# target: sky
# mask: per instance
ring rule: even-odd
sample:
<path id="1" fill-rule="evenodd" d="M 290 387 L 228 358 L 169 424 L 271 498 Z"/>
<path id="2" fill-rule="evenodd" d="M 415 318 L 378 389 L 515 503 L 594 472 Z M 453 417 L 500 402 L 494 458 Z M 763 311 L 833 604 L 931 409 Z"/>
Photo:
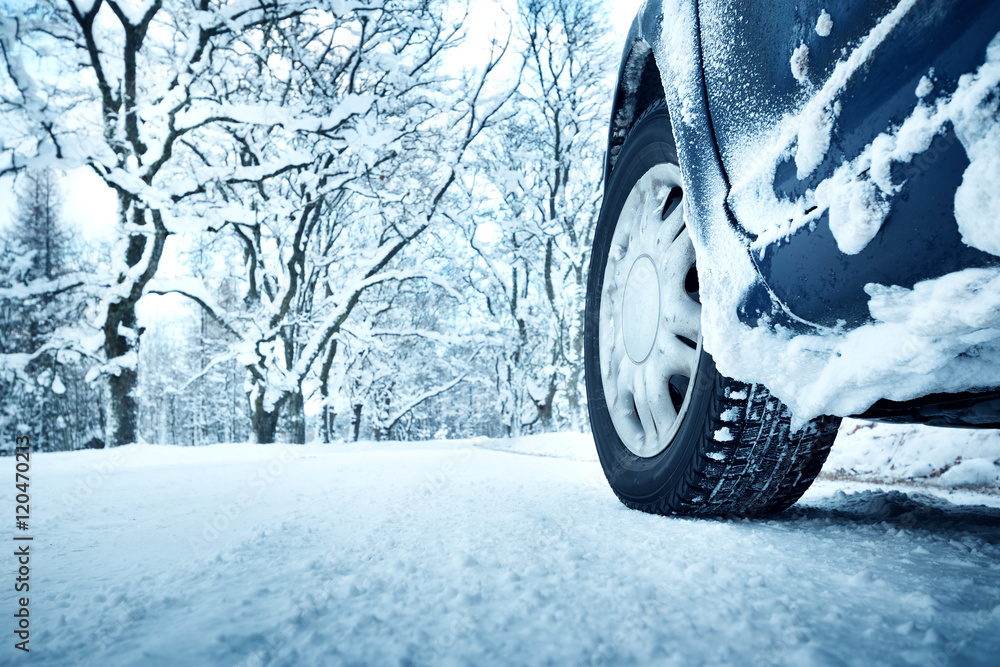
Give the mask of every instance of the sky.
<path id="1" fill-rule="evenodd" d="M 66 173 L 60 182 L 65 196 L 65 204 L 63 208 L 64 221 L 78 230 L 89 240 L 110 240 L 115 219 L 116 202 L 112 191 L 88 168 L 80 168 Z M 618 42 L 623 42 L 633 17 L 644 0 L 605 0 L 610 9 L 610 16 Z M 12 177 L 0 178 L 0 230 L 8 225 L 16 203 L 14 191 L 16 186 Z M 495 21 L 494 16 L 482 14 L 480 19 L 472 28 L 473 32 L 487 31 Z M 505 4 L 511 4 L 511 0 L 500 0 Z"/>

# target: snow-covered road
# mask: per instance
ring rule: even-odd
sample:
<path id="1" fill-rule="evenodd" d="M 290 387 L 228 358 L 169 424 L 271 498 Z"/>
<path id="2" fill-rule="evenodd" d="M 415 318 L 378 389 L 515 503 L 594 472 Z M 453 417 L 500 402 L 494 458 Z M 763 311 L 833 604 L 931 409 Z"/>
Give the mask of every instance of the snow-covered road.
<path id="1" fill-rule="evenodd" d="M 612 496 L 585 435 L 514 441 L 462 441 L 446 443 L 175 448 L 138 445 L 113 450 L 37 455 L 32 460 L 31 654 L 13 650 L 14 558 L 6 556 L 2 664 L 99 665 L 431 665 L 721 665 L 935 665 L 998 664 L 1000 641 L 1000 497 L 964 493 L 932 495 L 822 480 L 790 512 L 770 520 L 698 520 L 652 516 L 628 510 Z M 13 481 L 0 486 L 0 506 L 14 510 Z M 3 479 L 14 479 L 9 457 L 0 464 Z"/>

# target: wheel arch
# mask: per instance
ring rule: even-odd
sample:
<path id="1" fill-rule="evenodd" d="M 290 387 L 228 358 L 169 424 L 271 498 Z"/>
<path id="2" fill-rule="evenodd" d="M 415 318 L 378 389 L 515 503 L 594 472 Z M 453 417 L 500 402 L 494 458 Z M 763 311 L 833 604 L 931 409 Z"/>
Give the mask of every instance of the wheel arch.
<path id="1" fill-rule="evenodd" d="M 698 175 L 697 179 L 685 179 L 685 194 L 690 196 L 690 216 L 698 237 L 703 241 L 715 230 L 743 244 L 747 241 L 741 229 L 728 217 L 725 202 L 728 183 L 718 152 L 709 112 L 701 65 L 701 49 L 696 0 L 674 0 L 667 8 L 662 0 L 648 0 L 633 21 L 626 39 L 619 67 L 614 94 L 607 146 L 604 177 L 606 183 L 627 135 L 638 118 L 657 100 L 665 100 L 682 171 Z M 707 250 L 707 243 L 699 243 L 699 251 Z"/>
<path id="2" fill-rule="evenodd" d="M 650 44 L 637 34 L 636 24 L 633 24 L 622 58 L 617 79 L 612 109 L 605 163 L 604 177 L 606 182 L 626 137 L 636 121 L 651 104 L 666 98 L 662 82 L 662 77 Z"/>

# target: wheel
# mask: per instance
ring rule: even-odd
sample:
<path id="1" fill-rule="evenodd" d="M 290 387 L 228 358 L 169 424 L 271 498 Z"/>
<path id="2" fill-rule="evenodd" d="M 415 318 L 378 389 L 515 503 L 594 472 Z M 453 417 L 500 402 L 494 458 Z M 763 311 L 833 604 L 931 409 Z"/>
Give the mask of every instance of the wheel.
<path id="1" fill-rule="evenodd" d="M 686 226 L 681 175 L 666 105 L 659 101 L 646 110 L 628 134 L 608 182 L 594 240 L 586 301 L 585 344 L 586 381 L 591 424 L 600 460 L 611 487 L 624 504 L 635 509 L 662 514 L 757 515 L 781 511 L 796 501 L 819 473 L 839 426 L 839 418 L 822 417 L 793 432 L 788 409 L 762 386 L 741 383 L 721 375 L 702 345 L 699 294 L 695 251 Z"/>

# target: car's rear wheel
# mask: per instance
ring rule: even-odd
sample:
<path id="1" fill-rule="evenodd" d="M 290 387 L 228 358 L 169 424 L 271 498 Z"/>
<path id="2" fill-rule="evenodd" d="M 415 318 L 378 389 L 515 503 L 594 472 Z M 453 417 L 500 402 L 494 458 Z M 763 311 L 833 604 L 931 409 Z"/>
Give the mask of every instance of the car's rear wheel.
<path id="1" fill-rule="evenodd" d="M 823 417 L 792 431 L 790 411 L 761 386 L 744 384 L 721 375 L 702 346 L 699 292 L 695 252 L 686 225 L 681 178 L 666 105 L 659 101 L 644 112 L 627 136 L 605 188 L 605 196 L 594 240 L 588 287 L 585 337 L 588 402 L 593 432 L 602 466 L 615 493 L 628 507 L 659 513 L 756 515 L 780 511 L 796 501 L 819 473 L 836 433 L 840 419 Z"/>

